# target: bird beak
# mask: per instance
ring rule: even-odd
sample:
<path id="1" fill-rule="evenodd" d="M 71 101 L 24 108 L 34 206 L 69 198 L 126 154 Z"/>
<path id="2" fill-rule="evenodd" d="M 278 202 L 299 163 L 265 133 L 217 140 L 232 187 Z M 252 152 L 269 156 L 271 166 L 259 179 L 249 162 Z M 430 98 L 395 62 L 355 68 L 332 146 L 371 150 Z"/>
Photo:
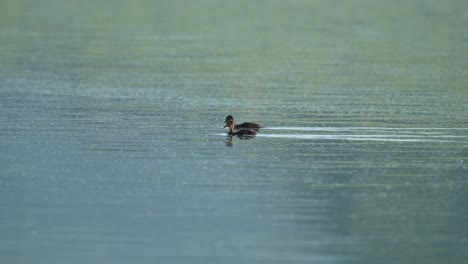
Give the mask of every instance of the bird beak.
<path id="1" fill-rule="evenodd" d="M 223 129 L 224 128 L 228 127 L 228 124 L 225 120 L 224 125 Z"/>

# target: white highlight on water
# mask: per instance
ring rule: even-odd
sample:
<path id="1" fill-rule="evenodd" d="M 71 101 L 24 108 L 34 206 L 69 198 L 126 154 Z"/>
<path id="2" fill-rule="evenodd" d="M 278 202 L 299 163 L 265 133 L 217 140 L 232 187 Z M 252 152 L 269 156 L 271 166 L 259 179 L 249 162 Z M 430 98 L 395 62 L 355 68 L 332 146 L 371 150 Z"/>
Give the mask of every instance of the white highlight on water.
<path id="1" fill-rule="evenodd" d="M 367 130 L 371 131 L 380 130 L 394 130 L 401 131 L 422 130 L 436 130 L 434 131 L 443 130 L 464 130 L 468 131 L 468 128 L 423 128 L 419 127 L 413 128 L 400 128 L 380 127 L 266 127 L 261 129 L 266 130 L 285 130 L 308 131 L 358 131 Z"/>
<path id="2" fill-rule="evenodd" d="M 265 127 L 256 137 L 277 138 L 306 139 L 315 140 L 335 140 L 358 141 L 373 141 L 396 142 L 444 142 L 468 144 L 468 128 L 424 128 L 420 127 L 412 128 L 371 127 Z M 282 133 L 275 133 L 280 130 Z M 289 131 L 292 133 L 287 133 Z"/>

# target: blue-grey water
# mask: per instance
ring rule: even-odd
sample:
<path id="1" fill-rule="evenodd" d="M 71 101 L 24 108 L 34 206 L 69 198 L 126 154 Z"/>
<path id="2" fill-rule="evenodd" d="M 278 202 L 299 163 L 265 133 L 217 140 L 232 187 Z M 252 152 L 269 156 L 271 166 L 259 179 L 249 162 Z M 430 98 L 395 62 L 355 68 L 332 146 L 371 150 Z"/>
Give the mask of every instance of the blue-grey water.
<path id="1" fill-rule="evenodd" d="M 465 263 L 468 258 L 468 59 L 468 2 L 463 0 L 361 1 L 296 0 L 292 1 L 143 1 L 116 1 L 0 0 L 0 263 L 419 263 Z M 227 138 L 222 121 L 230 113 L 239 121 L 259 122 L 264 127 L 254 139 Z"/>

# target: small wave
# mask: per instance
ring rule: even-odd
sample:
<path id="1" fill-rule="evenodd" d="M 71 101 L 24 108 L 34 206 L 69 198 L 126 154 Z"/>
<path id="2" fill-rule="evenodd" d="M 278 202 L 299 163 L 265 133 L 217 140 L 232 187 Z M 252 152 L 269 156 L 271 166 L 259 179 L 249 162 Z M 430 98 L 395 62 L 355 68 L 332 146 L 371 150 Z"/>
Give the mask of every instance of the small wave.
<path id="1" fill-rule="evenodd" d="M 323 140 L 336 140 L 359 141 L 375 141 L 398 142 L 460 142 L 457 140 L 452 140 L 455 138 L 459 138 L 454 136 L 432 137 L 403 136 L 398 136 L 389 134 L 369 135 L 328 135 L 318 134 L 314 135 L 308 134 L 259 134 L 258 137 L 279 138 L 291 138 L 300 139 Z"/>
<path id="2" fill-rule="evenodd" d="M 440 142 L 468 144 L 468 128 L 424 128 L 420 127 L 412 128 L 367 127 L 264 127 L 262 133 L 257 134 L 257 137 L 274 138 L 306 139 L 315 140 L 335 140 L 358 141 L 372 141 L 395 142 Z M 292 133 L 284 133 L 290 131 Z"/>
<path id="3" fill-rule="evenodd" d="M 443 130 L 459 130 L 464 131 L 462 130 L 468 131 L 468 128 L 425 128 L 420 127 L 410 128 L 400 128 L 380 127 L 266 127 L 262 130 L 282 130 L 305 131 L 360 131 L 382 131 L 389 130 L 402 131 L 423 130 L 428 131 L 432 130 L 436 131 Z"/>

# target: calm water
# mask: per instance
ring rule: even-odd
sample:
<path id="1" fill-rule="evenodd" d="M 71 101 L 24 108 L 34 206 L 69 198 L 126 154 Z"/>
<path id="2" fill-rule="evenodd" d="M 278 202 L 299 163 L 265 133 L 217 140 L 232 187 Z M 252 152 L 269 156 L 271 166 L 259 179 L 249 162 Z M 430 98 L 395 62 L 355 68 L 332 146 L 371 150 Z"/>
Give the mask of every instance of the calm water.
<path id="1" fill-rule="evenodd" d="M 468 256 L 468 43 L 467 1 L 365 1 L 98 1 L 0 1 L 0 263 L 465 263 Z M 265 127 L 254 140 L 227 139 L 221 124 L 229 113 L 239 120 L 260 122 Z"/>

